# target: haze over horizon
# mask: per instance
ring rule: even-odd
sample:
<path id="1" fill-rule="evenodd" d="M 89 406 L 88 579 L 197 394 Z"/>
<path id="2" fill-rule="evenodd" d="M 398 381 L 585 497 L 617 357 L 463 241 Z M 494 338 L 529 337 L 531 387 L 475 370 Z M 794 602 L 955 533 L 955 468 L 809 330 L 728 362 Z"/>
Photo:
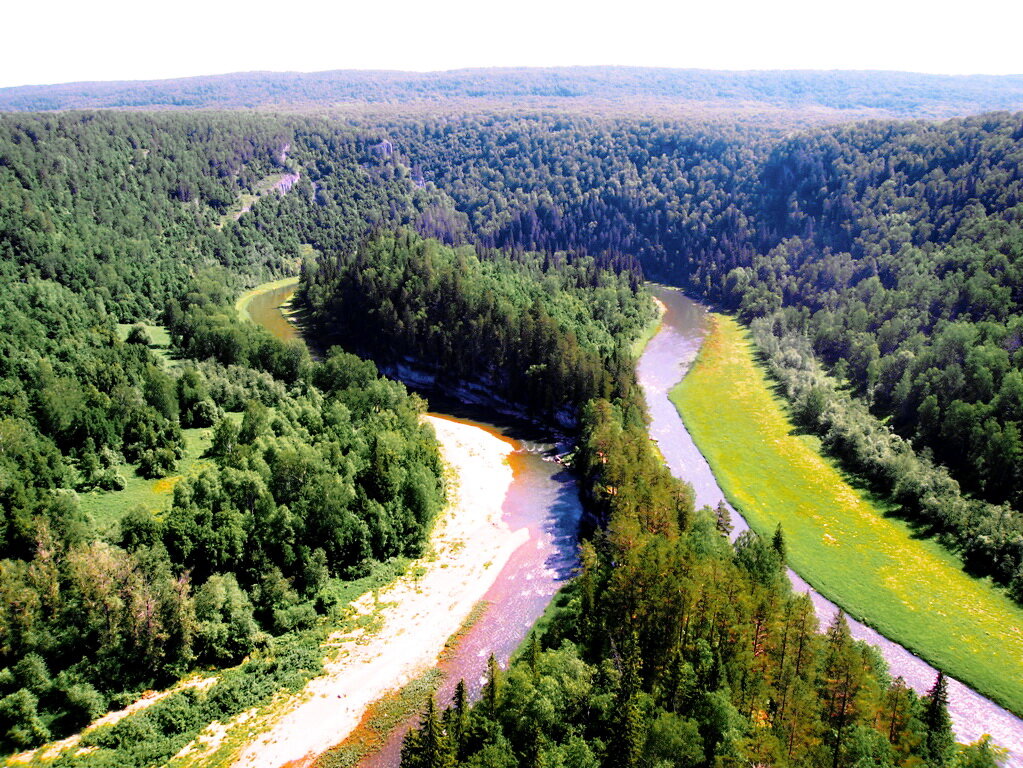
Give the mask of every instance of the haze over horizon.
<path id="1" fill-rule="evenodd" d="M 1014 36 L 1023 18 L 1023 7 L 1009 8 L 992 0 L 977 0 L 968 15 L 912 2 L 899 4 L 870 0 L 856 6 L 854 16 L 845 6 L 826 10 L 808 0 L 786 0 L 770 5 L 734 0 L 692 7 L 665 7 L 651 0 L 630 2 L 628 14 L 600 12 L 578 3 L 555 4 L 526 0 L 513 8 L 497 5 L 485 9 L 467 0 L 448 0 L 440 4 L 326 5 L 314 0 L 297 0 L 283 9 L 272 4 L 245 7 L 183 0 L 169 16 L 162 6 L 139 6 L 125 0 L 106 0 L 98 4 L 20 4 L 7 10 L 9 35 L 0 51 L 0 87 L 92 81 L 165 79 L 252 71 L 311 72 L 348 69 L 428 72 L 473 68 L 593 65 L 723 70 L 878 70 L 938 74 L 1023 74 Z"/>

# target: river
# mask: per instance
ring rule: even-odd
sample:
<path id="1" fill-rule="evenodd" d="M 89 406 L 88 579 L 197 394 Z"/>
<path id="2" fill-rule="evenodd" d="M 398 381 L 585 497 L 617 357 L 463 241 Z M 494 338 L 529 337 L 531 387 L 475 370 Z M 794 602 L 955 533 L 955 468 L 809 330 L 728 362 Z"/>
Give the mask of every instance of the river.
<path id="1" fill-rule="evenodd" d="M 463 634 L 440 666 L 445 675 L 438 697 L 441 702 L 447 702 L 458 679 L 465 679 L 472 694 L 479 691 L 490 652 L 504 664 L 563 582 L 569 577 L 576 561 L 576 534 L 582 510 L 573 478 L 550 459 L 551 439 L 521 424 L 496 424 L 462 403 L 427 393 L 434 407 L 444 411 L 433 415 L 472 425 L 512 441 L 514 481 L 504 503 L 504 518 L 512 529 L 526 528 L 530 539 L 512 556 L 486 595 L 487 607 L 473 626 Z M 697 505 L 716 506 L 725 496 L 666 394 L 682 379 L 698 352 L 706 331 L 707 309 L 676 290 L 658 287 L 655 294 L 667 307 L 660 330 L 647 345 L 638 364 L 638 373 L 651 416 L 651 432 L 672 472 L 693 485 Z M 1011 750 L 1006 766 L 1023 768 L 1023 721 L 953 678 L 949 678 L 949 710 L 958 741 L 971 742 L 989 733 L 997 744 Z M 847 617 L 852 635 L 877 647 L 887 662 L 893 676 L 901 676 L 916 692 L 925 693 L 933 684 L 937 671 L 923 660 L 859 622 Z M 282 339 L 302 338 L 278 308 L 289 300 L 296 287 L 289 283 L 255 295 L 246 306 L 249 316 Z M 382 751 L 362 762 L 368 768 L 390 768 L 396 765 L 407 724 L 393 733 Z M 807 584 L 793 570 L 788 572 L 795 589 L 809 593 L 823 628 L 839 609 Z M 729 504 L 735 535 L 749 526 Z"/>
<path id="2" fill-rule="evenodd" d="M 695 445 L 667 394 L 681 380 L 697 355 L 706 332 L 707 309 L 675 289 L 657 287 L 654 294 L 667 306 L 661 328 L 645 348 L 638 365 L 638 374 L 651 416 L 651 432 L 674 475 L 690 482 L 695 489 L 697 506 L 715 506 L 725 498 L 706 461 Z M 949 678 L 949 709 L 957 739 L 962 742 L 971 742 L 989 733 L 995 742 L 1011 751 L 1006 766 L 1023 768 L 1023 721 L 953 678 Z M 937 671 L 923 660 L 859 622 L 847 617 L 852 635 L 877 647 L 887 662 L 892 675 L 902 677 L 916 692 L 925 693 L 933 686 Z M 815 606 L 821 626 L 826 627 L 838 611 L 836 606 L 814 590 L 790 568 L 789 576 L 796 590 L 808 592 Z M 749 526 L 729 504 L 734 526 L 733 537 Z"/>
<path id="3" fill-rule="evenodd" d="M 488 658 L 493 653 L 503 667 L 545 609 L 556 592 L 573 575 L 577 562 L 578 527 L 583 512 L 574 477 L 552 458 L 556 447 L 553 437 L 532 426 L 510 420 L 494 421 L 491 414 L 442 396 L 425 392 L 435 417 L 471 426 L 502 437 L 514 447 L 509 462 L 514 476 L 502 507 L 503 521 L 514 531 L 525 529 L 528 535 L 524 543 L 514 552 L 484 596 L 484 608 L 472 626 L 462 633 L 437 667 L 444 673 L 437 697 L 441 705 L 449 702 L 458 681 L 464 678 L 471 697 L 477 697 L 484 680 Z M 288 302 L 296 289 L 292 282 L 254 293 L 243 304 L 250 318 L 283 340 L 302 339 L 299 329 L 281 313 L 281 305 Z M 408 722 L 392 731 L 381 751 L 362 760 L 363 767 L 390 768 L 399 764 L 402 738 L 412 723 Z"/>

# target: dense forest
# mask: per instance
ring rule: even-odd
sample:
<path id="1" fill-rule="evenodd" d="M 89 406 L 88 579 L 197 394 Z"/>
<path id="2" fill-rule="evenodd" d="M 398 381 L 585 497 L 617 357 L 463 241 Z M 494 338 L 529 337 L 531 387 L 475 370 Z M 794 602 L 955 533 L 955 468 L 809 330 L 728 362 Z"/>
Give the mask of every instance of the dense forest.
<path id="1" fill-rule="evenodd" d="M 969 747 L 955 746 L 946 709 L 946 683 L 940 675 L 930 693 L 920 698 L 899 679 L 893 681 L 873 648 L 852 639 L 842 613 L 821 635 L 809 596 L 794 594 L 785 575 L 785 538 L 780 528 L 769 542 L 748 531 L 731 544 L 726 510 L 694 509 L 691 488 L 673 478 L 648 439 L 643 401 L 630 366 L 616 372 L 619 382 L 609 399 L 592 386 L 580 411 L 580 435 L 575 460 L 586 501 L 605 524 L 592 540 L 582 544 L 581 573 L 558 598 L 558 610 L 542 636 L 533 635 L 516 663 L 506 673 L 492 660 L 480 701 L 470 708 L 463 685 L 457 689 L 451 707 L 442 713 L 431 700 L 418 728 L 405 737 L 401 760 L 405 767 L 555 765 L 586 767 L 775 765 L 780 766 L 993 766 L 1000 753 L 986 740 Z M 468 298 L 478 290 L 472 280 L 477 267 L 465 256 L 455 264 Z M 464 323 L 490 323 L 489 311 L 463 299 Z M 497 261 L 492 269 L 514 279 L 516 264 Z M 386 293 L 378 294 L 363 322 L 391 300 Z M 554 331 L 566 338 L 573 332 L 563 327 Z"/>
<path id="2" fill-rule="evenodd" d="M 987 746 L 961 752 L 951 745 L 941 683 L 925 698 L 890 680 L 870 649 L 851 641 L 841 619 L 821 637 L 806 601 L 790 593 L 782 575 L 784 540 L 724 539 L 727 521 L 693 505 L 649 450 L 626 344 L 650 316 L 640 275 L 684 285 L 750 320 L 766 359 L 807 427 L 821 433 L 825 446 L 945 541 L 978 573 L 993 575 L 1023 600 L 1021 287 L 1020 170 L 1023 118 L 1005 112 L 943 122 L 874 121 L 794 131 L 789 123 L 528 111 L 365 113 L 344 122 L 298 114 L 89 112 L 0 116 L 0 749 L 13 750 L 70 732 L 130 694 L 200 667 L 234 664 L 314 625 L 337 605 L 344 583 L 369 573 L 378 561 L 417 554 L 442 496 L 435 446 L 417 419 L 423 403 L 349 353 L 334 351 L 321 362 L 238 321 L 230 307 L 237 292 L 263 278 L 302 271 L 305 299 L 317 330 L 387 366 L 423 365 L 446 382 L 483 386 L 537 418 L 559 417 L 579 434 L 576 460 L 588 502 L 607 527 L 584 550 L 584 569 L 551 628 L 510 673 L 495 672 L 480 706 L 429 715 L 406 760 L 483 764 L 728 765 L 760 761 L 780 765 L 990 765 Z M 142 477 L 175 484 L 160 510 L 138 505 L 103 522 L 93 513 Z"/>
<path id="3" fill-rule="evenodd" d="M 702 765 L 994 765 L 999 752 L 986 741 L 970 747 L 955 746 L 946 709 L 946 683 L 940 676 L 928 696 L 918 697 L 900 680 L 892 680 L 873 648 L 853 640 L 841 614 L 822 636 L 808 596 L 793 593 L 784 572 L 786 542 L 780 528 L 770 542 L 748 532 L 730 544 L 727 511 L 694 508 L 691 489 L 671 476 L 647 437 L 644 406 L 632 366 L 605 361 L 607 377 L 583 377 L 566 386 L 561 406 L 578 412 L 579 437 L 574 459 L 586 504 L 603 525 L 592 542 L 583 543 L 582 573 L 559 599 L 560 607 L 545 634 L 533 637 L 518 663 L 506 674 L 493 663 L 480 702 L 471 708 L 461 688 L 448 712 L 439 712 L 433 701 L 403 747 L 403 765 L 419 767 L 452 765 L 495 766 L 566 764 L 579 766 Z M 515 260 L 494 253 L 484 264 L 471 248 L 448 248 L 405 232 L 373 237 L 350 257 L 322 264 L 304 275 L 306 300 L 319 328 L 375 328 L 371 342 L 357 332 L 339 335 L 380 359 L 436 359 L 454 384 L 477 372 L 501 374 L 510 359 L 520 371 L 540 349 L 589 351 L 588 335 L 607 336 L 621 357 L 642 323 L 621 321 L 622 309 L 633 304 L 627 282 L 618 288 L 619 306 L 577 300 L 595 288 L 582 278 L 590 264 L 544 268 L 528 253 Z M 501 394 L 525 405 L 536 405 L 532 386 L 516 387 L 511 376 Z M 557 371 L 529 363 L 550 386 L 562 384 Z M 454 346 L 474 360 L 465 368 L 446 351 Z M 541 311 L 549 320 L 544 333 L 528 317 Z M 519 317 L 510 296 L 529 309 Z M 588 307 L 574 318 L 565 307 Z"/>
<path id="4" fill-rule="evenodd" d="M 464 102 L 559 106 L 585 110 L 594 104 L 626 109 L 719 110 L 783 110 L 802 111 L 801 121 L 822 118 L 820 113 L 809 115 L 808 107 L 856 115 L 903 117 L 947 117 L 994 110 L 1023 108 L 1023 78 L 1016 76 L 957 76 L 871 71 L 725 71 L 593 66 L 549 68 L 472 69 L 425 73 L 392 71 L 254 72 L 153 81 L 101 82 L 24 86 L 0 89 L 0 110 L 51 110 L 95 108 L 237 108 L 411 103 L 446 104 Z"/>
<path id="5" fill-rule="evenodd" d="M 1019 519 L 1021 484 L 1020 300 L 1020 176 L 1023 124 L 1019 116 L 1002 113 L 940 123 L 875 121 L 788 135 L 776 128 L 708 122 L 686 125 L 664 120 L 546 114 L 396 121 L 374 129 L 387 144 L 389 161 L 450 195 L 455 211 L 428 220 L 431 231 L 455 242 L 467 238 L 487 247 L 589 256 L 623 270 L 641 267 L 648 276 L 687 286 L 750 320 L 762 317 L 776 335 L 809 339 L 809 346 L 790 342 L 771 364 L 801 371 L 823 362 L 836 384 L 789 389 L 801 411 L 810 397 L 808 422 L 849 466 L 900 500 L 907 516 L 942 536 L 979 573 L 992 575 L 1023 598 L 1023 527 Z M 857 400 L 824 396 L 829 387 L 847 387 Z"/>
<path id="6" fill-rule="evenodd" d="M 596 268 L 592 259 L 564 263 L 524 253 L 513 260 L 497 252 L 481 259 L 473 247 L 449 248 L 434 240 L 425 240 L 408 232 L 378 236 L 360 245 L 355 254 L 323 259 L 304 271 L 300 295 L 310 310 L 309 320 L 318 337 L 336 340 L 369 356 L 383 366 L 409 364 L 434 375 L 444 389 L 476 385 L 487 395 L 524 409 L 529 418 L 575 426 L 580 407 L 596 394 L 611 398 L 624 371 L 633 364 L 624 346 L 654 317 L 652 301 L 633 276 Z M 376 330 L 372 335 L 363 331 L 368 325 Z"/>
<path id="7" fill-rule="evenodd" d="M 361 360 L 337 351 L 314 364 L 303 346 L 286 344 L 237 319 L 231 305 L 245 281 L 297 263 L 297 244 L 268 238 L 222 218 L 237 196 L 285 165 L 290 128 L 242 116 L 151 118 L 79 115 L 0 120 L 0 224 L 2 417 L 0 435 L 0 750 L 10 751 L 68 734 L 134 692 L 173 681 L 192 669 L 235 664 L 279 636 L 311 627 L 340 600 L 339 583 L 366 575 L 376 562 L 418 555 L 443 496 L 439 460 L 432 435 L 418 420 L 424 404 Z M 173 489 L 162 509 L 139 503 L 114 520 L 87 513 L 111 502 L 138 478 L 165 478 Z M 169 351 L 151 346 L 155 329 L 169 333 Z M 363 209 L 357 232 L 368 225 L 371 200 Z M 182 474 L 185 462 L 201 460 L 194 470 Z"/>

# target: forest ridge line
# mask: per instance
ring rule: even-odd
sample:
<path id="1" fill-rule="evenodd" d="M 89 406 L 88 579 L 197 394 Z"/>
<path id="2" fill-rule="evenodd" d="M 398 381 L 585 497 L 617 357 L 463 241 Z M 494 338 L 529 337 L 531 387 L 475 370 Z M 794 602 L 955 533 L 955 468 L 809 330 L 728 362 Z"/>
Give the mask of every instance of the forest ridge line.
<path id="1" fill-rule="evenodd" d="M 0 111 L 37 111 L 89 108 L 208 108 L 319 107 L 364 104 L 449 104 L 461 102 L 532 106 L 589 106 L 605 109 L 635 106 L 685 108 L 690 111 L 724 110 L 790 110 L 820 112 L 818 120 L 834 119 L 837 115 L 888 117 L 956 117 L 988 110 L 1023 110 L 1023 75 L 940 75 L 887 71 L 752 70 L 738 71 L 602 66 L 465 69 L 426 73 L 378 70 L 339 70 L 319 72 L 245 72 L 159 80 L 91 82 L 19 86 L 0 89 Z"/>

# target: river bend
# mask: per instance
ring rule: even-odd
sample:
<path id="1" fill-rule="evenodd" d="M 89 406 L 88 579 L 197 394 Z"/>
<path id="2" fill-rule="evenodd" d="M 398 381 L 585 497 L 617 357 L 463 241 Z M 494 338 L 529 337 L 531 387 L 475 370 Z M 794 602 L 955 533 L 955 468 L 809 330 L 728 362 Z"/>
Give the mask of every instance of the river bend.
<path id="1" fill-rule="evenodd" d="M 444 676 L 436 697 L 443 706 L 449 703 L 458 680 L 465 679 L 470 696 L 476 699 L 484 681 L 488 658 L 492 653 L 504 667 L 513 651 L 519 646 L 560 587 L 574 574 L 578 556 L 578 531 L 582 510 L 575 478 L 553 459 L 556 447 L 552 436 L 532 426 L 511 421 L 493 422 L 493 414 L 432 392 L 424 392 L 430 403 L 433 417 L 468 425 L 501 438 L 513 447 L 508 460 L 514 477 L 502 505 L 502 521 L 514 532 L 524 532 L 522 544 L 514 551 L 484 596 L 484 607 L 472 625 L 459 636 L 438 665 Z M 289 301 L 296 287 L 292 282 L 255 292 L 243 307 L 251 319 L 284 340 L 303 339 L 298 328 L 285 317 L 280 308 Z M 361 765 L 367 768 L 392 768 L 400 763 L 400 744 L 412 721 L 395 728 L 380 751 L 363 759 Z"/>

